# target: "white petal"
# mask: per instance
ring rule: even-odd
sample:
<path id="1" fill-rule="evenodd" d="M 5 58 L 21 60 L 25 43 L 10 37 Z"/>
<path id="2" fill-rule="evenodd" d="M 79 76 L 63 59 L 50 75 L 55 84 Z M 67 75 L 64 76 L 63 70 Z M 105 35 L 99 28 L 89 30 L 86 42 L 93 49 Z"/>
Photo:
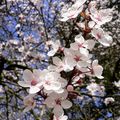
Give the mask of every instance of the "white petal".
<path id="1" fill-rule="evenodd" d="M 80 53 L 84 55 L 84 56 L 88 56 L 89 54 L 88 50 L 85 48 L 80 48 Z"/>
<path id="2" fill-rule="evenodd" d="M 86 43 L 86 45 L 85 45 L 87 49 L 92 50 L 95 45 L 96 42 L 93 40 L 87 40 Z"/>
<path id="3" fill-rule="evenodd" d="M 18 84 L 23 87 L 30 87 L 31 86 L 30 83 L 27 83 L 23 81 L 18 81 Z"/>
<path id="4" fill-rule="evenodd" d="M 90 21 L 88 24 L 89 27 L 92 28 L 95 26 L 95 22 L 94 21 Z"/>
<path id="5" fill-rule="evenodd" d="M 65 89 L 63 93 L 57 95 L 59 95 L 59 98 L 62 98 L 63 100 L 67 98 L 68 94 L 68 91 Z"/>
<path id="6" fill-rule="evenodd" d="M 51 57 L 52 56 L 54 56 L 57 51 L 53 50 L 51 50 L 46 54 Z"/>
<path id="7" fill-rule="evenodd" d="M 110 46 L 110 45 L 112 42 L 112 37 L 106 34 L 105 36 L 104 34 L 104 38 L 98 40 L 102 45 L 106 46 Z"/>
<path id="8" fill-rule="evenodd" d="M 47 97 L 49 98 L 46 98 L 44 102 L 49 108 L 53 108 L 55 106 L 55 102 L 54 99 L 51 98 L 51 97 Z"/>
<path id="9" fill-rule="evenodd" d="M 60 116 L 59 120 L 60 119 L 61 120 L 67 120 L 68 118 L 68 116 L 64 115 L 65 116 Z"/>
<path id="10" fill-rule="evenodd" d="M 72 107 L 72 103 L 68 100 L 65 100 L 61 102 L 61 106 L 65 109 L 67 109 L 71 107 Z"/>
<path id="11" fill-rule="evenodd" d="M 58 82 L 54 82 L 51 84 L 52 90 L 59 90 L 61 87 L 61 83 Z"/>
<path id="12" fill-rule="evenodd" d="M 92 34 L 97 40 L 103 38 L 104 38 L 104 32 L 102 28 L 93 28 L 92 33 Z"/>
<path id="13" fill-rule="evenodd" d="M 63 65 L 62 64 L 62 63 L 61 59 L 57 57 L 53 57 L 53 63 L 57 66 Z"/>
<path id="14" fill-rule="evenodd" d="M 70 49 L 77 50 L 79 49 L 78 45 L 75 41 L 75 43 L 71 43 L 70 45 Z"/>
<path id="15" fill-rule="evenodd" d="M 64 89 L 63 88 L 59 88 L 61 89 L 54 91 L 59 94 L 64 92 Z"/>
<path id="16" fill-rule="evenodd" d="M 79 7 L 83 5 L 87 0 L 83 0 L 79 1 L 81 0 L 76 0 L 75 4 L 74 5 L 74 6 Z"/>
<path id="17" fill-rule="evenodd" d="M 37 69 L 34 69 L 33 72 L 33 74 L 36 80 L 39 80 L 40 75 L 41 71 Z"/>
<path id="18" fill-rule="evenodd" d="M 101 76 L 103 71 L 103 67 L 99 65 L 98 66 L 94 66 L 93 68 L 95 76 L 101 79 L 105 78 L 102 76 Z"/>
<path id="19" fill-rule="evenodd" d="M 83 44 L 85 40 L 84 39 L 82 35 L 80 34 L 75 37 L 75 41 L 80 44 Z"/>
<path id="20" fill-rule="evenodd" d="M 77 64 L 77 66 L 78 68 L 85 67 L 89 66 L 89 63 L 85 61 L 79 61 Z"/>
<path id="21" fill-rule="evenodd" d="M 57 67 L 53 65 L 49 65 L 48 68 L 49 71 L 56 71 Z"/>
<path id="22" fill-rule="evenodd" d="M 40 88 L 39 88 L 35 86 L 31 86 L 29 90 L 30 95 L 31 94 L 34 94 L 40 91 Z"/>
<path id="23" fill-rule="evenodd" d="M 67 48 L 65 48 L 64 51 L 64 55 L 67 56 L 72 56 L 72 50 Z"/>
<path id="24" fill-rule="evenodd" d="M 23 79 L 26 81 L 30 81 L 34 79 L 33 74 L 30 70 L 26 69 L 23 73 Z"/>
<path id="25" fill-rule="evenodd" d="M 65 63 L 68 67 L 68 69 L 73 70 L 73 69 L 76 64 L 75 60 L 70 57 L 66 57 L 65 59 Z"/>
<path id="26" fill-rule="evenodd" d="M 59 80 L 61 84 L 61 87 L 64 88 L 67 84 L 68 83 L 67 80 L 63 79 L 65 78 L 60 78 Z"/>
<path id="27" fill-rule="evenodd" d="M 98 64 L 98 60 L 97 59 L 93 61 L 92 66 L 97 66 Z"/>
<path id="28" fill-rule="evenodd" d="M 59 117 L 56 117 L 54 114 L 54 119 L 52 120 L 68 120 L 68 116 L 64 115 L 63 115 Z"/>
<path id="29" fill-rule="evenodd" d="M 63 109 L 60 105 L 56 105 L 53 110 L 54 115 L 57 117 L 59 117 L 63 115 L 64 113 Z"/>

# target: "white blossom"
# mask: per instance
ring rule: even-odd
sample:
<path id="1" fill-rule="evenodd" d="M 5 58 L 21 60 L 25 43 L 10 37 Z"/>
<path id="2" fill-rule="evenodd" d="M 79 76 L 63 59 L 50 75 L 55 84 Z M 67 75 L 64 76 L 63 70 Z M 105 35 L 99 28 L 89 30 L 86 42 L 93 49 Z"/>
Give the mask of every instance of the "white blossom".
<path id="1" fill-rule="evenodd" d="M 55 114 L 53 120 L 68 120 L 68 116 L 64 115 L 63 115 L 59 117 L 56 117 Z"/>
<path id="2" fill-rule="evenodd" d="M 119 88 L 120 88 L 120 79 L 117 83 L 115 80 L 114 85 Z"/>
<path id="3" fill-rule="evenodd" d="M 23 73 L 23 77 L 24 81 L 18 81 L 18 84 L 23 87 L 29 87 L 30 89 L 29 88 L 29 93 L 32 94 L 36 93 L 40 91 L 42 85 L 41 82 L 42 82 L 40 78 L 40 70 L 38 70 L 34 69 L 33 72 L 33 74 L 30 70 L 26 69 Z"/>
<path id="4" fill-rule="evenodd" d="M 54 56 L 56 52 L 57 52 L 61 45 L 60 46 L 60 41 L 58 40 L 54 42 L 52 41 L 48 44 L 51 45 L 51 49 L 48 53 L 47 55 L 50 56 Z"/>
<path id="5" fill-rule="evenodd" d="M 67 85 L 67 81 L 59 75 L 61 74 L 59 73 L 54 71 L 53 73 L 53 71 L 45 70 L 42 72 L 42 83 L 41 83 L 43 87 L 45 90 L 44 91 L 48 93 L 53 91 L 59 93 L 63 92 L 64 91 L 64 87 Z"/>
<path id="6" fill-rule="evenodd" d="M 83 9 L 83 4 L 87 1 L 85 0 L 80 0 L 82 1 L 76 0 L 74 4 L 70 7 L 69 8 L 66 6 L 65 5 L 61 12 L 61 17 L 63 17 L 59 20 L 62 21 L 66 21 L 73 18 L 76 18 L 78 15 Z"/>
<path id="7" fill-rule="evenodd" d="M 24 101 L 25 108 L 23 112 L 26 112 L 34 108 L 36 104 L 36 103 L 33 98 L 35 96 L 32 94 L 30 95 L 29 95 L 25 97 L 24 98 L 23 103 Z"/>
<path id="8" fill-rule="evenodd" d="M 109 103 L 115 102 L 114 98 L 110 97 L 106 97 L 108 98 L 105 98 L 104 102 L 107 106 Z"/>
<path id="9" fill-rule="evenodd" d="M 53 112 L 56 117 L 60 117 L 60 116 L 64 115 L 64 113 L 63 109 L 67 109 L 71 107 L 72 105 L 72 103 L 68 100 L 67 99 L 68 93 L 66 90 L 62 93 L 58 94 L 53 92 L 54 93 L 49 94 L 49 97 L 46 98 L 45 103 L 49 108 L 53 108 Z"/>
<path id="10" fill-rule="evenodd" d="M 74 50 L 77 50 L 82 48 L 83 50 L 83 48 L 86 49 L 92 50 L 95 44 L 95 41 L 93 40 L 86 40 L 85 42 L 85 40 L 81 34 L 77 35 L 75 38 L 75 42 L 70 44 L 70 48 Z"/>
<path id="11" fill-rule="evenodd" d="M 96 2 L 94 1 L 92 1 L 89 6 L 90 15 L 91 19 L 95 22 L 100 26 L 106 23 L 106 22 L 110 22 L 112 19 L 112 11 L 114 10 L 110 9 L 106 9 L 98 10 L 96 8 Z"/>
<path id="12" fill-rule="evenodd" d="M 110 36 L 106 33 L 104 32 L 102 28 L 93 28 L 92 33 L 92 34 L 96 39 L 97 41 L 98 39 L 98 43 L 99 41 L 102 45 L 106 46 L 110 46 L 110 45 L 112 42 L 113 41 L 111 36 Z"/>
<path id="13" fill-rule="evenodd" d="M 89 91 L 91 94 L 91 95 L 95 96 L 93 95 L 104 96 L 105 93 L 104 92 L 105 89 L 104 86 L 100 86 L 100 85 L 93 82 L 91 83 L 86 87 Z"/>

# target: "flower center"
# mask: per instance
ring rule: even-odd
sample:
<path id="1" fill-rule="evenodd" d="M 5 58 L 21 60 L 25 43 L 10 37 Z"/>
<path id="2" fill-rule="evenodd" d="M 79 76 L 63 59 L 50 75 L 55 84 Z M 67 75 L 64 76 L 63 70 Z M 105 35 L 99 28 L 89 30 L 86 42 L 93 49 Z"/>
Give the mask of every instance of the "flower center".
<path id="1" fill-rule="evenodd" d="M 32 86 L 34 86 L 38 83 L 37 82 L 36 80 L 32 80 L 31 83 Z"/>
<path id="2" fill-rule="evenodd" d="M 61 105 L 61 100 L 60 99 L 56 99 L 55 101 L 57 105 Z"/>
<path id="3" fill-rule="evenodd" d="M 80 56 L 78 56 L 76 55 L 74 59 L 75 59 L 76 62 L 80 61 Z"/>
<path id="4" fill-rule="evenodd" d="M 82 44 L 78 44 L 79 49 L 80 48 L 83 47 L 83 42 Z"/>
<path id="5" fill-rule="evenodd" d="M 50 85 L 51 84 L 50 81 L 47 80 L 45 83 L 45 84 Z"/>

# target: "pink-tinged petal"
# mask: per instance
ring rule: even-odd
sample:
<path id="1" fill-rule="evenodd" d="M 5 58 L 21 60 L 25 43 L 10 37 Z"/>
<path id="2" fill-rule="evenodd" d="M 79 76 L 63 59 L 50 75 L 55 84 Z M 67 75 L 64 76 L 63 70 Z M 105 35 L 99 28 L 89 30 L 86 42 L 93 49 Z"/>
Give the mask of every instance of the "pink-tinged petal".
<path id="1" fill-rule="evenodd" d="M 103 79 L 105 77 L 101 76 L 103 71 L 103 67 L 99 65 L 98 66 L 94 66 L 93 68 L 95 76 L 99 78 L 99 79 Z"/>
<path id="2" fill-rule="evenodd" d="M 30 87 L 32 85 L 29 83 L 27 83 L 23 81 L 18 81 L 18 84 L 23 87 Z"/>
<path id="3" fill-rule="evenodd" d="M 62 89 L 63 88 L 66 87 L 67 83 L 68 83 L 67 80 L 63 79 L 65 78 L 60 78 L 59 80 L 61 84 Z"/>
<path id="4" fill-rule="evenodd" d="M 30 94 L 34 94 L 40 91 L 40 88 L 35 86 L 31 86 L 29 90 L 29 91 Z"/>
<path id="5" fill-rule="evenodd" d="M 33 74 L 37 81 L 38 79 L 39 81 L 41 71 L 36 69 L 34 69 L 33 72 Z"/>
<path id="6" fill-rule="evenodd" d="M 49 108 L 53 108 L 55 106 L 55 102 L 54 99 L 51 98 L 51 97 L 47 97 L 49 98 L 46 98 L 44 102 Z"/>
<path id="7" fill-rule="evenodd" d="M 65 100 L 61 102 L 61 106 L 65 109 L 70 109 L 68 108 L 72 107 L 72 102 L 69 101 L 69 100 Z"/>
<path id="8" fill-rule="evenodd" d="M 67 56 L 72 56 L 72 50 L 67 48 L 65 48 L 64 51 L 64 55 Z"/>
<path id="9" fill-rule="evenodd" d="M 56 105 L 53 110 L 54 115 L 57 117 L 59 117 L 63 115 L 64 113 L 63 109 L 60 105 Z"/>
<path id="10" fill-rule="evenodd" d="M 87 40 L 85 44 L 86 44 L 85 47 L 90 50 L 92 50 L 94 47 L 96 42 L 93 40 Z"/>
<path id="11" fill-rule="evenodd" d="M 59 98 L 59 94 L 55 92 L 53 92 L 49 94 L 50 97 L 55 100 Z"/>
<path id="12" fill-rule="evenodd" d="M 26 69 L 23 73 L 23 79 L 26 81 L 32 81 L 34 79 L 33 74 L 30 70 Z"/>
<path id="13" fill-rule="evenodd" d="M 57 94 L 60 96 L 58 97 L 64 100 L 66 99 L 68 95 L 68 91 L 65 89 L 63 93 Z"/>
<path id="14" fill-rule="evenodd" d="M 75 42 L 70 44 L 70 48 L 74 50 L 78 50 L 79 48 L 77 43 Z"/>
<path id="15" fill-rule="evenodd" d="M 104 38 L 104 32 L 102 28 L 93 28 L 92 33 L 93 36 L 98 40 Z"/>

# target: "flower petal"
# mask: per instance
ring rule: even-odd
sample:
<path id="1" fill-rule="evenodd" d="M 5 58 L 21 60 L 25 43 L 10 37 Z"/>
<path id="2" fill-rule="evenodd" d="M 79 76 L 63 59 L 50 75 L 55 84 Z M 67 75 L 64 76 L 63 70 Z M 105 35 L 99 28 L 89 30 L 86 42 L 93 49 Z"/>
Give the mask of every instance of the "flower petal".
<path id="1" fill-rule="evenodd" d="M 54 115 L 57 117 L 59 117 L 63 115 L 64 113 L 63 109 L 60 105 L 56 105 L 53 110 Z"/>
<path id="2" fill-rule="evenodd" d="M 49 108 L 53 108 L 55 106 L 55 102 L 54 99 L 51 98 L 51 97 L 47 97 L 49 98 L 46 98 L 44 102 Z"/>
<path id="3" fill-rule="evenodd" d="M 29 92 L 30 94 L 34 94 L 40 91 L 40 88 L 35 86 L 31 86 L 33 87 L 30 87 Z"/>
<path id="4" fill-rule="evenodd" d="M 34 79 L 33 74 L 30 70 L 26 69 L 23 73 L 23 79 L 26 81 L 32 81 Z"/>
<path id="5" fill-rule="evenodd" d="M 70 44 L 70 48 L 74 50 L 78 50 L 78 48 L 79 48 L 77 43 L 75 42 Z"/>
<path id="6" fill-rule="evenodd" d="M 23 81 L 18 81 L 18 84 L 23 87 L 30 87 L 31 85 L 30 84 Z"/>
<path id="7" fill-rule="evenodd" d="M 95 76 L 99 78 L 99 79 L 103 79 L 105 77 L 101 76 L 103 71 L 103 67 L 99 65 L 98 66 L 94 66 L 93 68 Z"/>
<path id="8" fill-rule="evenodd" d="M 67 98 L 68 95 L 68 91 L 65 89 L 63 93 L 58 94 L 60 99 L 61 97 L 63 100 Z"/>
<path id="9" fill-rule="evenodd" d="M 68 108 L 72 107 L 72 102 L 69 101 L 69 100 L 65 100 L 61 102 L 61 106 L 65 109 L 69 109 Z"/>
<path id="10" fill-rule="evenodd" d="M 75 37 L 75 41 L 80 44 L 83 44 L 85 40 L 84 39 L 82 35 L 80 34 Z"/>
<path id="11" fill-rule="evenodd" d="M 61 59 L 57 57 L 53 57 L 53 63 L 57 66 L 63 65 L 62 64 L 62 63 Z"/>

